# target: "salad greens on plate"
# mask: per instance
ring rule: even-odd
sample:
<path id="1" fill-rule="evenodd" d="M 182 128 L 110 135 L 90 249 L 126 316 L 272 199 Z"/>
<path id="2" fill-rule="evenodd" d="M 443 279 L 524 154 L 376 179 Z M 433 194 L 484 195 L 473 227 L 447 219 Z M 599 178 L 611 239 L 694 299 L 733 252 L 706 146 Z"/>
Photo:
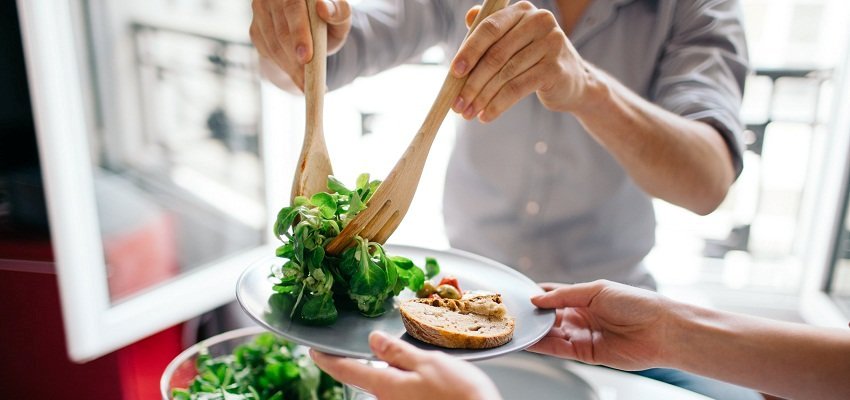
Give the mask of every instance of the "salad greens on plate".
<path id="1" fill-rule="evenodd" d="M 406 258 L 387 254 L 380 243 L 355 236 L 356 245 L 337 256 L 325 253 L 324 247 L 363 209 L 380 185 L 380 180 L 370 180 L 368 174 L 362 174 L 357 178 L 355 189 L 349 189 L 333 176 L 328 177 L 329 193 L 318 193 L 310 197 L 297 196 L 291 205 L 280 210 L 274 226 L 274 234 L 284 243 L 276 249 L 276 255 L 287 260 L 282 266 L 271 269 L 276 297 L 272 301 L 279 312 L 289 312 L 292 318 L 307 324 L 330 325 L 336 321 L 340 307 L 355 307 L 363 316 L 374 317 L 384 314 L 386 300 L 396 296 L 406 288 L 418 292 L 426 281 L 439 273 L 439 266 L 434 258 L 426 258 L 424 270 Z"/>
<path id="2" fill-rule="evenodd" d="M 286 399 L 309 400 L 344 400 L 344 393 L 342 385 L 317 367 L 305 352 L 298 352 L 295 344 L 269 333 L 263 333 L 258 335 L 250 342 L 237 346 L 231 354 L 212 358 L 206 348 L 202 350 L 196 361 L 197 375 L 187 389 L 173 389 L 172 400 L 282 400 Z"/>

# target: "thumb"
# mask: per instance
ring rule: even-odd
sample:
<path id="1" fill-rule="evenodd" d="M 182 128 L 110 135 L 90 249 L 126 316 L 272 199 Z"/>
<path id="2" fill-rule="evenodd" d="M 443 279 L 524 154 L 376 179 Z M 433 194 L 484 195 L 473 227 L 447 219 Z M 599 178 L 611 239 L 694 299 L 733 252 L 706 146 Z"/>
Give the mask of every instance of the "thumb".
<path id="1" fill-rule="evenodd" d="M 568 285 L 563 285 L 556 288 L 545 293 L 531 298 L 531 302 L 537 307 L 542 308 L 589 307 L 595 297 L 605 289 L 607 282 L 602 280 L 593 282 Z"/>
<path id="2" fill-rule="evenodd" d="M 318 15 L 330 25 L 338 25 L 346 23 L 351 16 L 351 8 L 349 4 L 346 0 L 322 0 L 317 2 L 316 9 Z"/>
<path id="3" fill-rule="evenodd" d="M 370 347 L 375 355 L 392 366 L 404 370 L 412 370 L 425 360 L 427 353 L 397 338 L 393 338 L 382 332 L 378 331 L 373 331 L 369 336 L 369 341 Z"/>
<path id="4" fill-rule="evenodd" d="M 466 24 L 467 28 L 471 27 L 475 19 L 479 13 L 481 8 L 481 6 L 480 5 L 476 5 L 471 8 L 467 13 L 465 19 Z"/>

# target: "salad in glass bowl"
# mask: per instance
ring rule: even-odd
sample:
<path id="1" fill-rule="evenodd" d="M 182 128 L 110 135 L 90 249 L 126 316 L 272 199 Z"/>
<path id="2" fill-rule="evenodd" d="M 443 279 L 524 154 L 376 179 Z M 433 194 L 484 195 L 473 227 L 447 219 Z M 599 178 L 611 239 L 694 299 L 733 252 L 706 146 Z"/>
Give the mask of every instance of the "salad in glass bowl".
<path id="1" fill-rule="evenodd" d="M 226 332 L 202 341 L 183 351 L 166 368 L 160 382 L 161 393 L 163 400 L 278 400 L 287 399 L 310 400 L 342 400 L 360 397 L 353 389 L 347 388 L 316 367 L 307 353 L 307 348 L 288 341 L 258 327 L 251 327 Z"/>

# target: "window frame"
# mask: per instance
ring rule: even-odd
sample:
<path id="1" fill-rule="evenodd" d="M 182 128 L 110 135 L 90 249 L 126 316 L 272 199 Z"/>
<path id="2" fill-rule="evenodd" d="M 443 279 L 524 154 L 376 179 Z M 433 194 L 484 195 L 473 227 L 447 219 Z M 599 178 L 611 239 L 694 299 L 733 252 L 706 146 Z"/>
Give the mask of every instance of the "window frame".
<path id="1" fill-rule="evenodd" d="M 69 358 L 76 362 L 87 362 L 235 299 L 235 283 L 240 273 L 253 261 L 274 251 L 270 232 L 264 245 L 216 260 L 117 302 L 110 299 L 94 189 L 94 175 L 90 139 L 97 126 L 92 117 L 85 57 L 77 42 L 81 33 L 74 17 L 80 2 L 76 0 L 17 0 L 46 198 Z M 265 202 L 268 213 L 281 205 L 271 199 L 289 199 L 289 188 L 273 182 L 287 182 L 287 178 L 273 171 L 292 171 L 300 141 L 297 135 L 265 135 L 261 141 L 267 185 Z M 273 90 L 264 83 L 261 88 L 262 106 L 262 131 L 272 128 L 287 133 L 303 119 L 296 110 L 297 104 L 285 96 L 270 94 Z M 294 115 L 287 126 L 280 126 L 280 121 L 268 121 L 266 109 L 287 110 Z"/>

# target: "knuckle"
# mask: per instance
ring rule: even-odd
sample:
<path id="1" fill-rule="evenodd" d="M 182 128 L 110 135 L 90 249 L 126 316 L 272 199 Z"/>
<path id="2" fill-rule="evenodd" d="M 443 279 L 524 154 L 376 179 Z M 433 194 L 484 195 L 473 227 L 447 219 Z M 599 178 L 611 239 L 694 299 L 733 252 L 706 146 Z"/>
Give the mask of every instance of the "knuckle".
<path id="1" fill-rule="evenodd" d="M 483 60 L 485 64 L 491 67 L 496 68 L 501 68 L 506 62 L 506 52 L 499 47 L 494 46 L 488 51 Z"/>
<path id="2" fill-rule="evenodd" d="M 515 79 L 508 82 L 504 87 L 506 95 L 511 96 L 516 96 L 520 94 L 522 90 L 523 84 L 516 79 Z"/>
<path id="3" fill-rule="evenodd" d="M 603 279 L 599 279 L 592 282 L 592 285 L 596 288 L 601 290 L 611 286 L 612 282 L 608 280 Z"/>
<path id="4" fill-rule="evenodd" d="M 555 29 L 546 34 L 544 38 L 545 42 L 550 45 L 554 45 L 558 44 L 563 43 L 564 39 L 564 32 L 559 29 Z"/>
<path id="5" fill-rule="evenodd" d="M 531 2 L 523 0 L 515 4 L 515 8 L 516 7 L 521 10 L 526 11 L 534 10 L 537 8 Z"/>
<path id="6" fill-rule="evenodd" d="M 482 32 L 492 37 L 500 37 L 502 28 L 500 23 L 493 18 L 489 17 L 481 22 L 479 26 Z"/>
<path id="7" fill-rule="evenodd" d="M 548 10 L 543 9 L 541 10 L 537 10 L 531 17 L 534 22 L 540 24 L 544 24 L 550 26 L 557 26 L 557 21 L 553 13 Z"/>
<path id="8" fill-rule="evenodd" d="M 512 58 L 505 63 L 499 75 L 501 80 L 505 81 L 516 75 L 519 69 L 518 62 Z"/>

